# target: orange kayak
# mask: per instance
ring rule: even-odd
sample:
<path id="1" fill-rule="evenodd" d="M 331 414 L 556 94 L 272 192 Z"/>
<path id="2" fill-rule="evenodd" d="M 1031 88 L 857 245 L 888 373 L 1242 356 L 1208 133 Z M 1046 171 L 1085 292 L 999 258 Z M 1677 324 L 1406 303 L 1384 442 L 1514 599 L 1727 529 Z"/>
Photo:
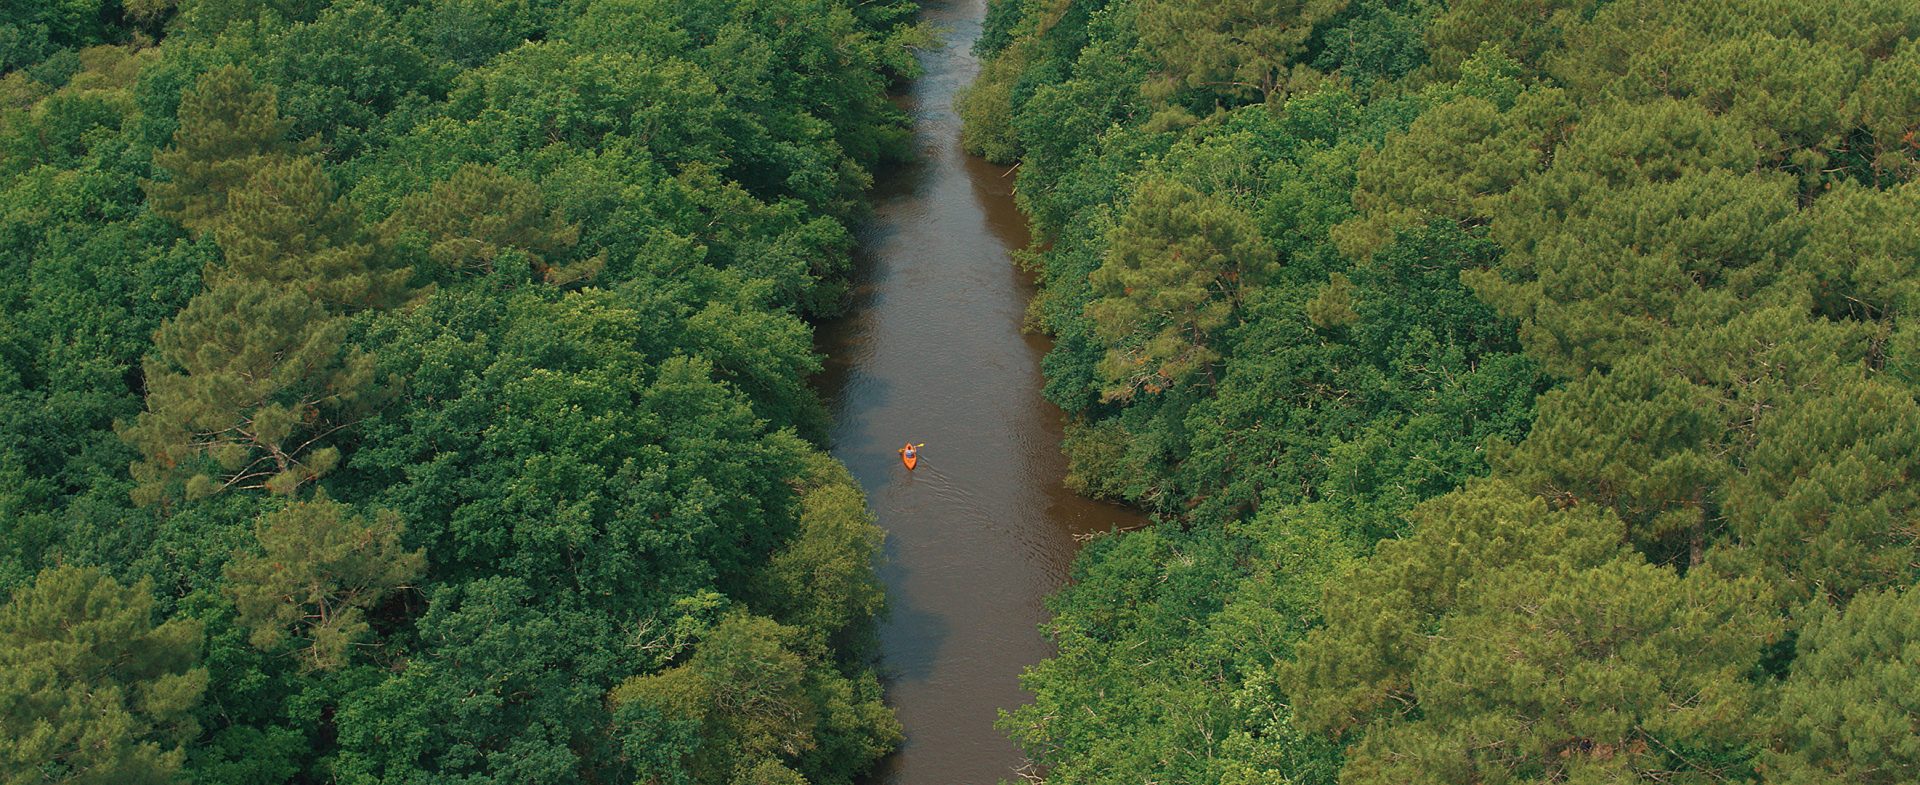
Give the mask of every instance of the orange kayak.
<path id="1" fill-rule="evenodd" d="M 912 470 L 916 467 L 918 460 L 917 454 L 909 454 L 902 452 L 902 459 L 903 463 L 908 470 Z"/>

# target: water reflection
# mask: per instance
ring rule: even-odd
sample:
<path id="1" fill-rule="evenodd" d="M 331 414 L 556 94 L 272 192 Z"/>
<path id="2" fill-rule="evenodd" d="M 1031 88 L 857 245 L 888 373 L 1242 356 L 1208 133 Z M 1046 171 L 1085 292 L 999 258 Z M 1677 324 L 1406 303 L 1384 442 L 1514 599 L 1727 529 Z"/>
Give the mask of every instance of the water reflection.
<path id="1" fill-rule="evenodd" d="M 1061 413 L 1040 396 L 1045 339 L 1019 331 L 1031 284 L 1010 262 L 1009 251 L 1027 244 L 1027 225 L 1014 207 L 1005 170 L 961 154 L 952 102 L 955 90 L 971 80 L 979 67 L 969 51 L 978 33 L 985 0 L 927 4 L 926 18 L 946 31 L 946 46 L 921 55 L 926 72 L 904 104 L 913 114 L 921 162 L 883 175 L 874 195 L 875 218 L 863 234 L 853 310 L 821 330 L 820 344 L 829 357 L 821 382 L 834 408 L 833 450 L 861 482 L 888 536 L 881 576 L 889 591 L 892 612 L 880 631 L 889 697 L 907 730 L 908 741 L 873 779 L 888 785 L 984 785 L 1011 778 L 1022 757 L 993 724 L 999 711 L 1025 701 L 1016 679 L 1022 669 L 1051 653 L 1036 626 L 1045 619 L 1043 600 L 1063 583 L 1076 546 L 1073 534 L 1138 525 L 1134 512 L 1076 497 L 1062 488 Z M 894 451 L 908 440 L 927 443 L 919 470 L 908 473 Z"/>

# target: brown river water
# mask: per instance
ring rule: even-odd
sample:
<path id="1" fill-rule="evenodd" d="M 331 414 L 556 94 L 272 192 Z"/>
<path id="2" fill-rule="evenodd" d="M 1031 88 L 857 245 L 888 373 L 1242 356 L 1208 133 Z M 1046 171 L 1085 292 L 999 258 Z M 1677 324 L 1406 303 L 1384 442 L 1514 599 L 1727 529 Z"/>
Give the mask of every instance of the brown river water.
<path id="1" fill-rule="evenodd" d="M 1029 238 L 1025 219 L 1014 207 L 1007 171 L 962 153 L 952 99 L 979 71 L 970 50 L 979 33 L 986 0 L 931 0 L 923 15 L 940 29 L 941 43 L 920 54 L 925 70 L 904 101 L 914 120 L 918 161 L 880 176 L 873 197 L 875 216 L 863 232 L 853 304 L 846 317 L 822 326 L 818 340 L 828 359 L 821 383 L 834 411 L 833 452 L 862 483 L 887 538 L 880 574 L 889 592 L 890 614 L 881 626 L 882 670 L 890 700 L 906 730 L 906 743 L 869 780 L 876 785 L 986 785 L 1013 779 L 1024 758 L 995 724 L 998 711 L 1025 702 L 1018 674 L 1052 652 L 1037 626 L 1047 619 L 1043 599 L 1064 585 L 1080 534 L 1138 525 L 1138 513 L 1077 496 L 1062 487 L 1061 412 L 1042 397 L 1039 363 L 1048 342 L 1019 328 L 1034 285 L 1009 259 Z M 926 443 L 917 471 L 906 472 L 895 452 L 907 441 Z"/>

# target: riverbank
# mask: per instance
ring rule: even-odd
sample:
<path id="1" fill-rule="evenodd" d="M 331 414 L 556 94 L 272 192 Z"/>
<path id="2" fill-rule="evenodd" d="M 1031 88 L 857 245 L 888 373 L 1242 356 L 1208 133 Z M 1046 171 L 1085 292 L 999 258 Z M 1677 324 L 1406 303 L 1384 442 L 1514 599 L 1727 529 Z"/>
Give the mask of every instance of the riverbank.
<path id="1" fill-rule="evenodd" d="M 1076 547 L 1074 535 L 1137 524 L 1137 513 L 1079 497 L 1063 488 L 1061 412 L 1041 395 L 1040 359 L 1049 348 L 1046 339 L 1020 331 L 1033 283 L 1011 262 L 1011 252 L 1028 244 L 1025 218 L 1015 209 L 1006 170 L 962 153 L 953 99 L 979 72 L 972 50 L 985 12 L 985 0 L 928 4 L 923 17 L 941 30 L 940 43 L 920 54 L 924 71 L 906 97 L 919 156 L 914 163 L 882 174 L 872 196 L 874 215 L 862 234 L 853 305 L 846 316 L 822 326 L 817 341 L 829 359 L 820 384 L 833 412 L 832 453 L 854 472 L 888 536 L 882 573 L 892 609 L 879 635 L 888 697 L 906 730 L 907 741 L 871 779 L 889 785 L 944 785 L 1012 780 L 1024 757 L 994 724 L 999 711 L 1026 702 L 1018 674 L 1052 652 L 1037 626 L 1047 618 L 1044 599 L 1064 585 Z M 927 443 L 920 469 L 908 474 L 894 452 L 907 440 Z"/>

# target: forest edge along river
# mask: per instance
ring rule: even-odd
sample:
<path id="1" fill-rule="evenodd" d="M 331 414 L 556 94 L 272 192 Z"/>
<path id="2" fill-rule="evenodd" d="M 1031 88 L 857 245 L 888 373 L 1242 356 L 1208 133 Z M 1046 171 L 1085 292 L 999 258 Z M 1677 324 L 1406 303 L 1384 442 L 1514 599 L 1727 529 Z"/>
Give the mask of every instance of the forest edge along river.
<path id="1" fill-rule="evenodd" d="M 916 161 L 880 175 L 872 196 L 874 215 L 862 234 L 853 301 L 846 317 L 822 326 L 819 342 L 827 358 L 821 385 L 834 410 L 833 453 L 854 471 L 887 535 L 881 572 L 891 609 L 879 632 L 888 699 L 906 730 L 906 742 L 868 780 L 877 785 L 986 785 L 1015 778 L 1024 757 L 995 725 L 998 711 L 1026 701 L 1017 676 L 1052 652 L 1037 626 L 1046 619 L 1044 599 L 1065 583 L 1079 534 L 1137 525 L 1139 513 L 1077 496 L 1062 486 L 1061 412 L 1041 396 L 1045 338 L 1020 331 L 1032 283 L 1010 260 L 1029 241 L 1025 219 L 1014 206 L 1008 172 L 962 153 L 954 97 L 978 72 L 972 51 L 985 10 L 985 0 L 927 3 L 923 17 L 939 31 L 940 41 L 920 54 L 924 72 L 904 99 L 912 115 Z M 907 442 L 924 443 L 917 469 L 908 472 L 897 451 Z"/>

